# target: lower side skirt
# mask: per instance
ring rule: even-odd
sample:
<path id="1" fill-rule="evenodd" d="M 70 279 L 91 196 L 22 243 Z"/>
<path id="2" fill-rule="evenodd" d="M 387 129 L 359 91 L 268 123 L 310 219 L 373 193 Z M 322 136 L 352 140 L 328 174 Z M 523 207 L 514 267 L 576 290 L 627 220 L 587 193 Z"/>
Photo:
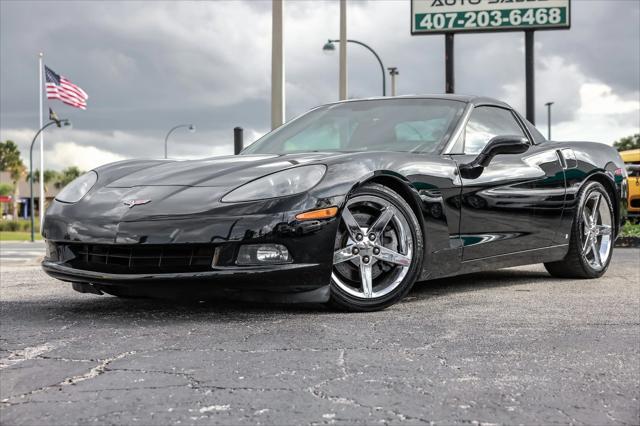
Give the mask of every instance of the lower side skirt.
<path id="1" fill-rule="evenodd" d="M 566 255 L 569 248 L 569 244 L 563 244 L 547 247 L 528 250 L 476 259 L 461 262 L 459 269 L 452 273 L 424 278 L 422 280 L 436 279 L 465 274 L 499 269 L 520 266 L 558 261 L 563 259 Z"/>

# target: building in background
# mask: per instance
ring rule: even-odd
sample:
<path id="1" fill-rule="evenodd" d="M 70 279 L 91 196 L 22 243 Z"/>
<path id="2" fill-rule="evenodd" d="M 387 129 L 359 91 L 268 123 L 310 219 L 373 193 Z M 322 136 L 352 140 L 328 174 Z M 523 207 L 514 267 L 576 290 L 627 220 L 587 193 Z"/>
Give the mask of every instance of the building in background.
<path id="1" fill-rule="evenodd" d="M 29 219 L 29 183 L 28 179 L 23 179 L 18 182 L 18 194 L 20 194 L 18 201 L 18 208 L 17 213 L 19 218 Z M 12 196 L 0 197 L 0 211 L 3 219 L 11 217 L 13 198 Z M 56 196 L 62 188 L 54 183 L 45 184 L 45 206 L 49 204 Z M 0 173 L 0 182 L 11 182 L 10 172 L 2 171 Z M 39 215 L 39 191 L 34 191 L 34 201 L 36 212 L 36 217 Z"/>

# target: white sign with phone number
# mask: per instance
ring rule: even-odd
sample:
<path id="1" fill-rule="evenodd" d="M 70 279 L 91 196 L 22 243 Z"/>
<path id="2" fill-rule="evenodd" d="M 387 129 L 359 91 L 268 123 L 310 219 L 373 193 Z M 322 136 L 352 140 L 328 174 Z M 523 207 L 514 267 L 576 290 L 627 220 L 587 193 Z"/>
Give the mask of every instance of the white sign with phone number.
<path id="1" fill-rule="evenodd" d="M 511 31 L 529 29 L 554 29 L 570 27 L 570 0 L 412 0 L 411 6 L 412 34 L 485 31 Z"/>

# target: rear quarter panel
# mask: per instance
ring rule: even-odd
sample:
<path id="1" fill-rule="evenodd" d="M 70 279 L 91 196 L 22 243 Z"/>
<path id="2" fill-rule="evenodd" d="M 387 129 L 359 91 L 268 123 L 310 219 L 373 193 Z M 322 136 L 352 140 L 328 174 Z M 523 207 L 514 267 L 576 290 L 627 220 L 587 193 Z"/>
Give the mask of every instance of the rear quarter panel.
<path id="1" fill-rule="evenodd" d="M 627 213 L 627 194 L 628 188 L 624 163 L 618 152 L 611 146 L 600 143 L 575 141 L 577 142 L 552 142 L 557 149 L 570 149 L 575 155 L 575 159 L 567 158 L 567 168 L 565 173 L 567 189 L 565 210 L 563 214 L 563 229 L 565 233 L 570 233 L 578 202 L 578 195 L 585 183 L 594 179 L 605 185 L 612 195 L 617 226 L 616 235 Z"/>

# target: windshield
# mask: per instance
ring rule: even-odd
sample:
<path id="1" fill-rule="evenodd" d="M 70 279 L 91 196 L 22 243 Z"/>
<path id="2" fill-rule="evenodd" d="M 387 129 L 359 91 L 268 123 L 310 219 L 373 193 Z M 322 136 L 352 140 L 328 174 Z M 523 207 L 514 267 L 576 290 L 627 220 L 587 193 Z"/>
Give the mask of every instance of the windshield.
<path id="1" fill-rule="evenodd" d="M 447 141 L 466 105 L 464 102 L 439 99 L 391 99 L 354 101 L 330 105 L 318 108 L 286 124 L 266 135 L 244 150 L 242 154 L 282 154 L 298 152 L 323 151 L 353 152 L 364 151 L 433 152 L 443 141 Z"/>

